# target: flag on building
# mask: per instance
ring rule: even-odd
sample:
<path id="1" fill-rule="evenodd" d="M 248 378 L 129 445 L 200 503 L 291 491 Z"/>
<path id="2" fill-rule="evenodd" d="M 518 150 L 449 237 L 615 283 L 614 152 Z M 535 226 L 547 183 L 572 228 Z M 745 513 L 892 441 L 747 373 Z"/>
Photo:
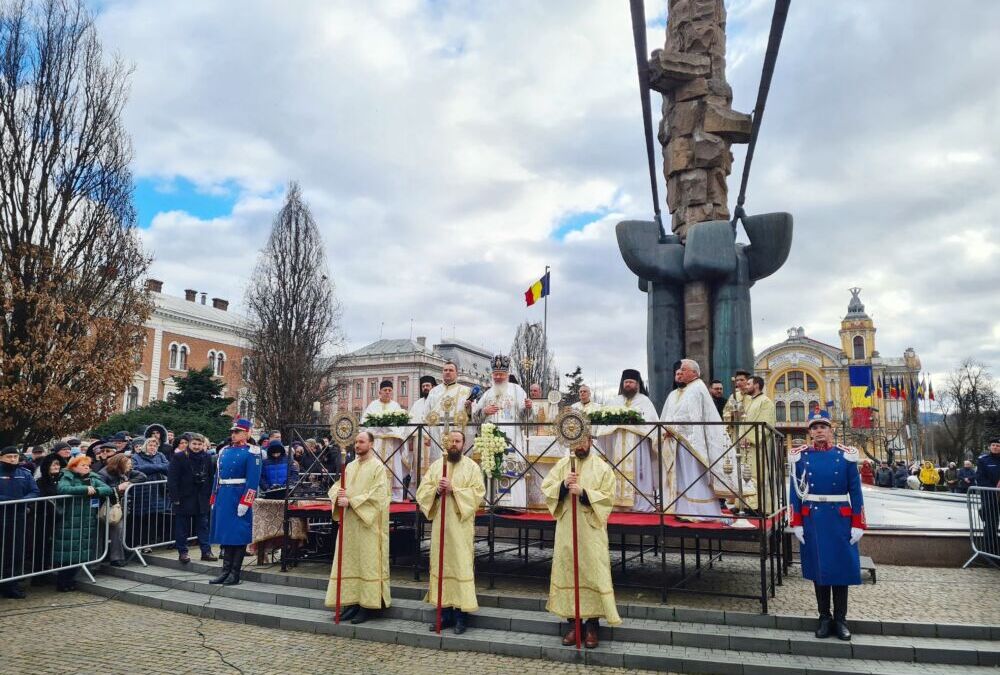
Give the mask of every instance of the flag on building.
<path id="1" fill-rule="evenodd" d="M 895 378 L 890 376 L 889 379 L 889 397 L 894 400 L 898 398 L 899 390 Z"/>
<path id="2" fill-rule="evenodd" d="M 933 388 L 932 382 L 929 378 L 928 383 L 928 398 L 931 402 L 935 400 L 935 396 Z"/>
<path id="3" fill-rule="evenodd" d="M 531 306 L 540 299 L 549 295 L 550 291 L 550 273 L 546 272 L 543 277 L 530 286 L 524 295 L 527 306 Z"/>
<path id="4" fill-rule="evenodd" d="M 880 374 L 876 389 L 876 395 L 878 399 L 883 399 L 883 389 L 884 383 L 883 378 Z"/>
<path id="5" fill-rule="evenodd" d="M 909 387 L 909 395 L 911 401 L 916 401 L 917 399 L 916 387 L 913 378 L 910 378 Z"/>
<path id="6" fill-rule="evenodd" d="M 917 387 L 917 398 L 920 400 L 925 400 L 925 382 L 922 376 Z"/>
<path id="7" fill-rule="evenodd" d="M 871 408 L 873 403 L 872 366 L 849 366 L 849 377 L 852 411 L 852 425 L 856 428 L 868 428 L 872 427 L 871 414 Z"/>

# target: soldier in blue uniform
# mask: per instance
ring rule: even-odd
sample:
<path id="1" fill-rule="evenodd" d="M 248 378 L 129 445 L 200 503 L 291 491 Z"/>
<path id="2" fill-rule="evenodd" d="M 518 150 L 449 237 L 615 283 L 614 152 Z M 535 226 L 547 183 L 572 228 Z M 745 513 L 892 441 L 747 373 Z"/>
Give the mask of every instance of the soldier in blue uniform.
<path id="1" fill-rule="evenodd" d="M 792 533 L 798 538 L 803 577 L 814 581 L 820 619 L 815 637 L 826 638 L 833 632 L 840 640 L 851 640 L 851 634 L 846 625 L 848 586 L 861 584 L 858 544 L 866 528 L 860 477 L 857 465 L 859 454 L 858 449 L 833 444 L 833 430 L 829 414 L 818 409 L 810 415 L 808 423 L 811 444 L 789 450 L 789 474 L 791 478 L 789 517 Z M 831 595 L 833 602 L 833 612 L 831 617 Z"/>
<path id="2" fill-rule="evenodd" d="M 1000 494 L 994 490 L 981 490 L 981 515 L 983 519 L 984 531 L 983 552 L 995 555 L 1000 555 L 1000 535 L 997 530 L 1000 526 Z M 989 447 L 989 452 L 982 455 L 977 459 L 976 480 L 976 485 L 982 488 L 1000 488 L 1000 436 L 991 440 Z"/>
<path id="3" fill-rule="evenodd" d="M 210 542 L 221 546 L 223 565 L 221 574 L 208 583 L 214 584 L 233 585 L 240 583 L 241 568 L 247 545 L 252 541 L 253 505 L 259 486 L 261 471 L 261 452 L 259 447 L 247 444 L 251 428 L 250 421 L 242 418 L 236 421 L 231 429 L 230 445 L 220 450 L 212 499 Z"/>

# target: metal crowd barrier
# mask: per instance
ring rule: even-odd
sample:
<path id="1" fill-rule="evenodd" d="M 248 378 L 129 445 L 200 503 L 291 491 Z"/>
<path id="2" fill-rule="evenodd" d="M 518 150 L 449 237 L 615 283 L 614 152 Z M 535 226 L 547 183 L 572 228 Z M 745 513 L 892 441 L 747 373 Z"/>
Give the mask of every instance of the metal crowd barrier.
<path id="1" fill-rule="evenodd" d="M 969 519 L 970 544 L 973 552 L 972 557 L 963 565 L 963 569 L 969 566 L 974 560 L 981 557 L 995 565 L 1000 565 L 1000 506 L 1000 488 L 991 488 L 975 486 L 970 486 L 967 493 L 967 500 Z"/>
<path id="2" fill-rule="evenodd" d="M 175 544 L 174 515 L 168 493 L 166 480 L 130 484 L 121 497 L 123 518 L 120 524 L 124 550 L 135 555 L 143 566 L 148 566 L 142 554 L 144 550 Z"/>
<path id="3" fill-rule="evenodd" d="M 81 567 L 90 580 L 95 580 L 87 566 L 100 562 L 108 554 L 109 538 L 109 526 L 107 521 L 99 518 L 99 510 L 103 500 L 97 497 L 65 495 L 0 502 L 0 584 Z"/>

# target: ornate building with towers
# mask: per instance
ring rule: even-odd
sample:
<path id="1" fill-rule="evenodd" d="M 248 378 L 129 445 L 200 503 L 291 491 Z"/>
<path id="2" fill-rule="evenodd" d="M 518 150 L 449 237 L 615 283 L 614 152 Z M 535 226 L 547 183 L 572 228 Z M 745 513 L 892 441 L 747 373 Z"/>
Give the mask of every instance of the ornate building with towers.
<path id="1" fill-rule="evenodd" d="M 785 434 L 788 447 L 806 440 L 806 423 L 810 410 L 818 407 L 829 411 L 836 424 L 837 441 L 862 448 L 866 455 L 873 459 L 909 460 L 915 457 L 916 441 L 919 436 L 917 406 L 911 399 L 891 395 L 890 384 L 894 382 L 913 382 L 918 379 L 921 367 L 920 359 L 912 347 L 906 349 L 901 356 L 882 356 L 876 347 L 876 327 L 860 298 L 860 288 L 853 288 L 847 311 L 841 322 L 838 346 L 806 336 L 803 327 L 790 327 L 786 341 L 769 346 L 755 357 L 755 372 L 765 379 L 765 392 L 775 403 L 778 430 Z"/>

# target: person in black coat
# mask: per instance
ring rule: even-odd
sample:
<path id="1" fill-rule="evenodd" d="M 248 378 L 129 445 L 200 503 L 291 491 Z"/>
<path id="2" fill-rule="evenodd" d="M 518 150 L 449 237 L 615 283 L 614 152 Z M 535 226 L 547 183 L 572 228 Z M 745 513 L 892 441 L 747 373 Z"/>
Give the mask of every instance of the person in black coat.
<path id="1" fill-rule="evenodd" d="M 173 507 L 175 543 L 181 563 L 189 563 L 188 541 L 193 526 L 201 551 L 201 561 L 214 561 L 218 559 L 213 553 L 209 542 L 211 506 L 210 502 L 216 470 L 215 460 L 205 452 L 206 440 L 201 434 L 192 434 L 186 449 L 175 454 L 170 463 L 167 476 L 168 495 Z"/>
<path id="2" fill-rule="evenodd" d="M 5 533 L 0 558 L 0 578 L 20 576 L 31 570 L 26 568 L 25 551 L 25 538 L 29 507 L 23 503 L 2 504 L 2 502 L 16 502 L 20 500 L 36 498 L 41 495 L 31 472 L 21 466 L 21 455 L 15 446 L 9 446 L 0 450 L 0 529 Z M 24 598 L 25 594 L 17 581 L 0 584 L 0 593 L 6 597 L 20 599 Z"/>

